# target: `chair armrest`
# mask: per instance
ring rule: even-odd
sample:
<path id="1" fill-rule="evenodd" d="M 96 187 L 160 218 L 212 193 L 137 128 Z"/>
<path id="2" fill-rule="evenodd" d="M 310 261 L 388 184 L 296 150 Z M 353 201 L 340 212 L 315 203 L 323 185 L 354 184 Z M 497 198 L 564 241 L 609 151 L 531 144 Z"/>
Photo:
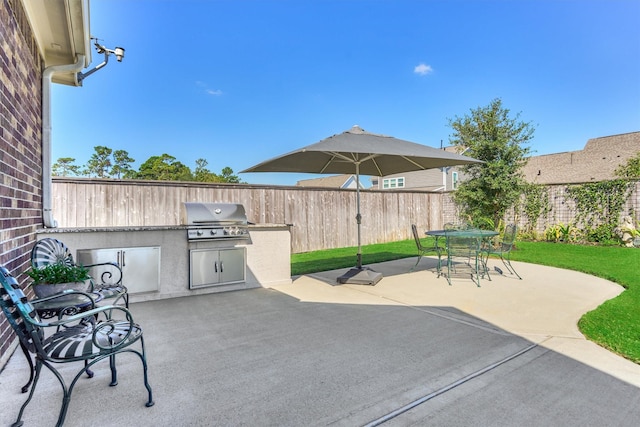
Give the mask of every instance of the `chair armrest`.
<path id="1" fill-rule="evenodd" d="M 86 268 L 90 270 L 90 273 L 95 281 L 94 285 L 114 284 L 121 284 L 123 276 L 122 268 L 117 263 L 113 262 L 105 262 L 101 263 L 82 265 Z M 91 268 L 100 268 L 101 272 L 99 276 L 95 276 L 91 272 Z"/>
<path id="2" fill-rule="evenodd" d="M 38 312 L 44 318 L 71 316 L 79 313 L 83 311 L 92 309 L 96 307 L 96 301 L 95 297 L 99 298 L 98 294 L 93 296 L 89 293 L 75 290 L 67 290 L 56 294 L 31 300 L 29 302 Z"/>
<path id="3" fill-rule="evenodd" d="M 95 323 L 92 329 L 92 340 L 94 345 L 102 351 L 107 351 L 111 352 L 116 351 L 123 347 L 130 345 L 129 337 L 137 331 L 140 331 L 140 327 L 134 323 L 133 317 L 129 310 L 121 306 L 101 306 L 83 312 L 78 314 L 68 316 L 49 322 L 36 321 L 32 316 L 26 316 L 25 320 L 37 327 L 44 328 L 58 328 L 70 325 L 75 326 L 79 322 L 83 321 L 88 318 L 96 318 L 101 313 L 109 312 L 106 314 L 107 320 Z M 117 332 L 117 342 L 113 343 L 109 337 L 113 332 Z M 121 311 L 124 316 L 118 316 L 118 320 L 112 317 L 113 312 Z"/>
<path id="4" fill-rule="evenodd" d="M 112 313 L 116 311 L 120 311 L 124 313 L 124 318 L 133 323 L 133 318 L 129 310 L 121 306 L 98 306 L 86 311 L 48 322 L 37 321 L 29 316 L 29 320 L 33 324 L 40 327 L 56 327 L 65 325 L 89 317 L 95 316 L 101 313 L 107 312 Z"/>
<path id="5" fill-rule="evenodd" d="M 89 293 L 81 291 L 69 289 L 46 297 L 42 297 L 30 300 L 29 301 L 37 310 L 39 305 L 51 301 L 55 302 L 55 301 L 63 298 L 67 298 L 74 295 L 79 295 L 81 300 L 84 296 L 86 298 L 86 302 L 90 305 L 92 309 L 95 308 L 95 300 L 93 296 Z M 75 301 L 75 305 L 78 305 L 79 301 Z"/>

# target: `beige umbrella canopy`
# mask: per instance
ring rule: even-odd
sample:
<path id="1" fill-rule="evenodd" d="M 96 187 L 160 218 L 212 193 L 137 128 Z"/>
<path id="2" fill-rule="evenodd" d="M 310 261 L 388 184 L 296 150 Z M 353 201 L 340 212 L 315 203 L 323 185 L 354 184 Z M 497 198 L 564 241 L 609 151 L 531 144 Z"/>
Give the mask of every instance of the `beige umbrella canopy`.
<path id="1" fill-rule="evenodd" d="M 316 143 L 266 161 L 240 172 L 283 172 L 333 174 L 355 174 L 357 181 L 357 205 L 358 243 L 357 266 L 338 278 L 339 283 L 375 284 L 381 279 L 382 275 L 362 266 L 360 230 L 361 222 L 359 180 L 360 175 L 383 176 L 406 172 L 424 170 L 448 166 L 481 163 L 479 160 L 423 145 L 383 135 L 367 132 L 356 125 L 349 130 L 322 140 Z"/>

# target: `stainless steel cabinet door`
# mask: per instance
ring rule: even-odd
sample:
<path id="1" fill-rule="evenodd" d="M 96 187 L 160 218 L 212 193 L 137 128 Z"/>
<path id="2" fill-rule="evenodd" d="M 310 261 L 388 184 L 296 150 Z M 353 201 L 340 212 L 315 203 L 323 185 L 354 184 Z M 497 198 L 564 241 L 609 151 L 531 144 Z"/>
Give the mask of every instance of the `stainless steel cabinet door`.
<path id="1" fill-rule="evenodd" d="M 236 248 L 232 249 L 220 250 L 220 268 L 221 282 L 227 283 L 232 282 L 239 282 L 245 280 L 245 248 Z"/>
<path id="2" fill-rule="evenodd" d="M 246 268 L 245 257 L 245 248 L 230 248 L 228 249 L 198 249 L 190 250 L 190 288 L 196 288 L 208 286 L 213 286 L 244 281 Z"/>
<path id="3" fill-rule="evenodd" d="M 160 247 L 133 247 L 129 248 L 89 249 L 78 250 L 77 255 L 78 263 L 84 265 L 108 262 L 116 262 L 121 266 L 123 273 L 123 278 L 122 282 L 127 288 L 130 294 L 145 292 L 158 291 L 160 282 Z M 95 278 L 101 273 L 100 266 L 92 269 L 91 273 Z"/>

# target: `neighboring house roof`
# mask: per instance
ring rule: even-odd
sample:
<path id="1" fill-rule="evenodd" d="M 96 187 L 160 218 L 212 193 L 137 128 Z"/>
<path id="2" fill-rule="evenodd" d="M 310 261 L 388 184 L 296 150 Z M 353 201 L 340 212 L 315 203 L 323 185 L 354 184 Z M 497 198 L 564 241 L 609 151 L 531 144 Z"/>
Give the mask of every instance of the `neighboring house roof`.
<path id="1" fill-rule="evenodd" d="M 84 55 L 84 68 L 91 64 L 91 47 L 89 17 L 89 0 L 22 0 L 22 4 L 30 22 L 39 51 L 44 61 L 45 67 L 60 65 L 74 64 L 78 55 Z M 79 86 L 75 72 L 56 72 L 52 78 L 52 82 L 69 85 Z"/>
<path id="2" fill-rule="evenodd" d="M 326 177 L 298 181 L 295 186 L 308 187 L 338 188 L 346 189 L 347 188 L 356 189 L 356 179 L 355 175 L 338 175 L 334 176 Z M 362 182 L 362 176 L 360 182 L 360 187 L 361 189 L 365 188 Z"/>
<path id="3" fill-rule="evenodd" d="M 527 165 L 523 169 L 523 174 L 528 182 L 543 184 L 556 184 L 594 182 L 612 179 L 616 178 L 614 171 L 621 165 L 626 164 L 629 159 L 640 153 L 640 131 L 622 134 L 595 138 L 588 140 L 583 150 L 565 152 L 529 157 Z M 445 184 L 447 190 L 452 189 L 451 173 L 460 169 L 452 166 L 447 172 L 446 178 L 438 169 L 393 175 L 384 178 L 404 176 L 404 188 L 418 190 L 441 190 Z M 456 147 L 446 147 L 445 150 L 456 152 Z M 382 189 L 382 179 L 377 179 L 378 188 Z M 458 176 L 460 181 L 466 179 L 461 171 Z"/>
<path id="4" fill-rule="evenodd" d="M 629 158 L 636 156 L 640 151 L 640 132 L 635 132 L 589 139 L 583 150 L 536 156 L 530 157 L 527 164 L 523 169 L 526 180 L 530 182 L 541 184 L 577 183 L 602 181 L 616 178 L 614 171 L 621 165 L 626 164 Z"/>

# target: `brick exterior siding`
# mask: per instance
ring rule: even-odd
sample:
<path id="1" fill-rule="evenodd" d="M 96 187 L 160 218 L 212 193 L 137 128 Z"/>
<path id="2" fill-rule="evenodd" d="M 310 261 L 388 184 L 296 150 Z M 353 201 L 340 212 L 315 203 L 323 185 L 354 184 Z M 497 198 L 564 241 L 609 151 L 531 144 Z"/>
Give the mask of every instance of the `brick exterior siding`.
<path id="1" fill-rule="evenodd" d="M 37 46 L 20 0 L 0 0 L 0 172 L 0 264 L 6 267 L 21 283 L 25 282 L 24 272 L 29 268 L 29 253 L 36 238 L 35 230 L 42 227 L 42 152 L 42 119 L 41 82 L 43 62 L 37 51 Z M 4 364 L 14 340 L 12 332 L 3 314 L 0 318 L 0 368 Z"/>

